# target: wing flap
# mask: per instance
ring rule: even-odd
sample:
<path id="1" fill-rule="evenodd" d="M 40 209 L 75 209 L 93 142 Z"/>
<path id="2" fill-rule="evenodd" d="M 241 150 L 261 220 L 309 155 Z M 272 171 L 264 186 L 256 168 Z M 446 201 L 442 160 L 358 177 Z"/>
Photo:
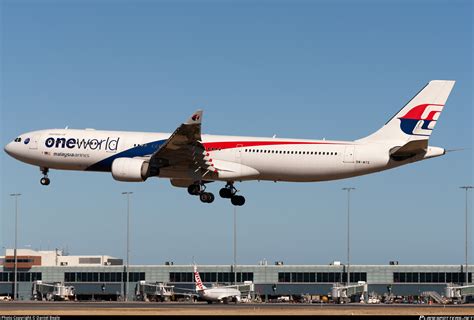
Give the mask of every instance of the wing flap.
<path id="1" fill-rule="evenodd" d="M 191 169 L 202 176 L 207 171 L 212 170 L 212 166 L 209 158 L 201 141 L 201 134 L 202 110 L 198 110 L 176 129 L 166 142 L 162 144 L 160 148 L 154 152 L 150 159 L 150 165 L 158 169 L 165 167 L 172 167 L 179 169 L 187 170 Z"/>

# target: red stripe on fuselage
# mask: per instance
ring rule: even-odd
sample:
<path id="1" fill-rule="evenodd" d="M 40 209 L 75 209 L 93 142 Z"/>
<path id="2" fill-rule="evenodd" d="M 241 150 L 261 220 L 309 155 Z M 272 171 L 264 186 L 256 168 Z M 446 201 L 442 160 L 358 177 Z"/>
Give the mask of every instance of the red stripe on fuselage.
<path id="1" fill-rule="evenodd" d="M 283 141 L 228 141 L 224 142 L 208 142 L 202 143 L 207 150 L 212 149 L 225 149 L 241 147 L 252 147 L 261 146 L 282 145 L 306 145 L 317 144 L 340 145 L 345 143 L 325 142 L 305 142 L 299 141 L 301 142 Z"/>

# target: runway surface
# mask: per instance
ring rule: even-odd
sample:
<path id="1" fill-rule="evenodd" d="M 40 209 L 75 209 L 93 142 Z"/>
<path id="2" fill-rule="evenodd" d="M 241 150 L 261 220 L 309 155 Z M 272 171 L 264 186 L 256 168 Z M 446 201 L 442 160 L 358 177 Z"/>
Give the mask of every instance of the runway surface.
<path id="1" fill-rule="evenodd" d="M 375 305 L 351 304 L 342 305 L 324 304 L 289 304 L 280 303 L 270 304 L 254 303 L 222 305 L 224 304 L 190 303 L 118 302 L 23 302 L 0 302 L 0 315 L 378 315 L 382 314 L 391 315 L 467 315 L 474 316 L 474 305 L 408 305 L 404 304 L 390 305 L 379 304 Z"/>

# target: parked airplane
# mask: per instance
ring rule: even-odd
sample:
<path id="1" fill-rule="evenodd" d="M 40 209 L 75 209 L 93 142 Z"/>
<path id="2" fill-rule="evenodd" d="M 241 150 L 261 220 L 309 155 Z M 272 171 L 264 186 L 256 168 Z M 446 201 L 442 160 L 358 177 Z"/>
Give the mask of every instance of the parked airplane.
<path id="1" fill-rule="evenodd" d="M 347 178 L 372 173 L 439 156 L 446 154 L 445 149 L 428 145 L 428 141 L 452 89 L 456 81 L 432 80 L 379 130 L 364 138 L 353 141 L 336 141 L 207 135 L 201 134 L 202 110 L 198 110 L 172 133 L 151 133 L 95 130 L 51 129 L 29 132 L 21 135 L 5 146 L 5 151 L 11 156 L 26 163 L 40 167 L 43 177 L 40 181 L 43 186 L 50 183 L 48 176 L 49 169 L 96 171 L 111 172 L 114 179 L 120 181 L 139 182 L 151 177 L 169 178 L 173 186 L 187 188 L 190 194 L 199 196 L 202 202 L 209 203 L 214 202 L 214 195 L 206 190 L 206 182 L 222 181 L 227 183 L 219 192 L 221 198 L 230 198 L 233 205 L 242 206 L 246 199 L 237 193 L 234 183 L 238 181 L 258 180 L 304 182 L 323 181 Z"/>
<path id="2" fill-rule="evenodd" d="M 201 280 L 199 272 L 197 271 L 197 267 L 195 264 L 194 269 L 194 276 L 196 288 L 196 291 L 201 299 L 207 301 L 208 303 L 217 302 L 222 302 L 226 304 L 231 301 L 238 303 L 241 299 L 241 292 L 234 286 L 227 286 L 208 288 L 204 286 Z"/>

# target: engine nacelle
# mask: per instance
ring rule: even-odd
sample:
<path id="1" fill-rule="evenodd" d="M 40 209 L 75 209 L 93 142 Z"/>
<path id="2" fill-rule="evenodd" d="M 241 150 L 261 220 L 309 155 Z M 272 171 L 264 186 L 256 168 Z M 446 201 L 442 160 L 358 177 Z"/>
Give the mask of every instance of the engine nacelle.
<path id="1" fill-rule="evenodd" d="M 112 166 L 111 170 L 113 178 L 118 181 L 135 182 L 141 182 L 145 181 L 148 177 L 149 169 L 149 163 L 145 160 L 141 159 L 127 158 L 117 158 L 112 162 Z"/>

